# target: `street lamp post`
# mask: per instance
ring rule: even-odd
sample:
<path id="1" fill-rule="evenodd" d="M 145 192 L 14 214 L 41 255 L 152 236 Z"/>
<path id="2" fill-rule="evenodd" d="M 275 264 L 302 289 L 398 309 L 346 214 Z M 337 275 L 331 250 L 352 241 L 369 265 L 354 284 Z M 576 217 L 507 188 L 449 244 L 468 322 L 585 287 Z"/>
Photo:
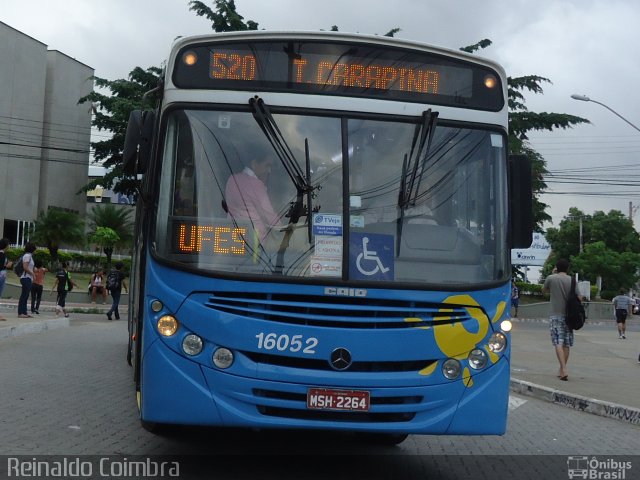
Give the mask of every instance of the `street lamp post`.
<path id="1" fill-rule="evenodd" d="M 573 94 L 571 96 L 572 99 L 588 102 L 592 102 L 600 105 L 606 108 L 617 116 L 623 120 L 635 129 L 640 131 L 640 128 L 635 125 L 631 122 L 618 113 L 608 106 L 598 101 L 592 99 L 585 95 Z"/>

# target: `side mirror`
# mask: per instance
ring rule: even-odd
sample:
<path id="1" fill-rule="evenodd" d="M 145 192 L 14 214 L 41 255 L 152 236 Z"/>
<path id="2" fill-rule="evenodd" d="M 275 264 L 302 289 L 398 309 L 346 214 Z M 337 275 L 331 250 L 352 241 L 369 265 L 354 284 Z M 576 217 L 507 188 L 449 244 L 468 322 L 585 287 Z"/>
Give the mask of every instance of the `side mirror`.
<path id="1" fill-rule="evenodd" d="M 531 162 L 526 155 L 510 155 L 508 159 L 509 219 L 509 228 L 510 248 L 528 248 L 532 245 L 533 223 L 533 199 Z"/>
<path id="2" fill-rule="evenodd" d="M 149 111 L 133 110 L 130 115 L 126 133 L 123 151 L 123 169 L 125 173 L 131 175 L 140 174 L 145 172 L 149 163 L 154 130 L 155 118 L 155 112 Z"/>

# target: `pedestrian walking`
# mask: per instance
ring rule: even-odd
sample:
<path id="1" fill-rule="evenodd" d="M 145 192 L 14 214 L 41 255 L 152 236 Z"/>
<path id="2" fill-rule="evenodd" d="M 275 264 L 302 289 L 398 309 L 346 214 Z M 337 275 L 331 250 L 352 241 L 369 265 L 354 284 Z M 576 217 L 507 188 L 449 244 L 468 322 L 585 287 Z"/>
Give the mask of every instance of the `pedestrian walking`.
<path id="1" fill-rule="evenodd" d="M 45 268 L 40 260 L 35 260 L 34 265 L 34 278 L 33 283 L 31 289 L 31 313 L 39 314 L 39 309 L 41 301 L 43 291 L 44 287 L 44 281 L 45 275 L 48 270 L 49 269 Z"/>
<path id="2" fill-rule="evenodd" d="M 570 350 L 574 343 L 574 333 L 572 329 L 568 327 L 565 320 L 568 295 L 571 290 L 571 277 L 568 275 L 569 263 L 566 259 L 559 259 L 556 264 L 556 272 L 547 277 L 543 285 L 543 293 L 550 293 L 550 310 L 549 314 L 551 339 L 554 347 L 559 365 L 558 378 L 563 381 L 568 381 L 568 371 L 567 366 Z"/>
<path id="3" fill-rule="evenodd" d="M 36 249 L 36 244 L 29 242 L 25 245 L 24 254 L 22 255 L 23 271 L 20 277 L 21 288 L 21 292 L 18 303 L 18 318 L 32 318 L 33 316 L 28 313 L 27 304 L 31 290 L 32 285 L 34 278 L 34 271 L 35 263 L 33 255 Z"/>
<path id="4" fill-rule="evenodd" d="M 620 288 L 620 293 L 611 300 L 614 308 L 614 313 L 616 320 L 618 334 L 620 339 L 626 339 L 626 320 L 631 311 L 634 301 L 626 294 L 626 290 L 624 288 Z"/>
<path id="5" fill-rule="evenodd" d="M 511 303 L 514 313 L 513 312 L 513 317 L 517 317 L 518 315 L 519 297 L 519 289 L 516 284 L 515 280 L 512 280 L 511 297 Z"/>
<path id="6" fill-rule="evenodd" d="M 122 289 L 123 287 L 127 291 L 127 286 L 125 281 L 125 277 L 122 271 L 123 263 L 118 261 L 114 266 L 115 268 L 110 271 L 107 277 L 106 285 L 112 297 L 112 305 L 110 309 L 106 314 L 108 320 L 112 320 L 112 315 L 115 315 L 115 319 L 119 321 L 120 317 L 118 308 Z"/>
<path id="7" fill-rule="evenodd" d="M 71 279 L 68 269 L 68 262 L 62 262 L 61 267 L 56 273 L 56 279 L 52 287 L 50 294 L 55 290 L 57 291 L 56 308 L 56 315 L 64 314 L 65 317 L 70 317 L 66 310 L 66 298 L 68 291 L 71 291 L 73 287 L 78 287 Z"/>
<path id="8" fill-rule="evenodd" d="M 3 290 L 5 285 L 7 276 L 7 272 L 13 267 L 13 262 L 8 259 L 5 251 L 9 244 L 9 240 L 3 237 L 0 241 L 0 299 L 2 296 Z M 0 315 L 0 321 L 6 321 L 6 318 Z"/>

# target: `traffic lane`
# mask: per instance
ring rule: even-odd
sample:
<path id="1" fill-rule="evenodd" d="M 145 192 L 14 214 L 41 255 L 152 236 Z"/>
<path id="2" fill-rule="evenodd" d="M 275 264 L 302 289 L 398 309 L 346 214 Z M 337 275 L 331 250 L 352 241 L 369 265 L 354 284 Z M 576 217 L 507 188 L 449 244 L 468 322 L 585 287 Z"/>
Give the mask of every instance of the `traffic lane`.
<path id="1" fill-rule="evenodd" d="M 126 363 L 126 322 L 104 322 L 89 323 L 3 341 L 0 345 L 0 409 L 3 427 L 0 432 L 0 450 L 5 454 L 35 455 L 40 454 L 81 455 L 115 454 L 130 455 L 250 455 L 364 455 L 419 456 L 463 454 L 474 455 L 578 455 L 583 450 L 591 454 L 632 455 L 640 451 L 640 427 L 564 408 L 538 400 L 524 397 L 510 410 L 507 433 L 503 436 L 411 436 L 398 447 L 373 446 L 361 441 L 355 435 L 309 431 L 265 431 L 181 428 L 174 429 L 169 436 L 154 435 L 141 429 L 137 415 L 131 368 Z M 575 445 L 578 437 L 582 446 Z"/>

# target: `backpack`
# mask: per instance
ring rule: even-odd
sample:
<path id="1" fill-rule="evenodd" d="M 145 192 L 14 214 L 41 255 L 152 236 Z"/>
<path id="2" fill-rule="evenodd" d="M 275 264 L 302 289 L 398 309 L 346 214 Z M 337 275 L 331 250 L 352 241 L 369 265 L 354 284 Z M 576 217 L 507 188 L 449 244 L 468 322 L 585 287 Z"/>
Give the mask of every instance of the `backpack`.
<path id="1" fill-rule="evenodd" d="M 581 301 L 576 292 L 576 282 L 575 277 L 572 276 L 570 292 L 567 300 L 565 321 L 568 327 L 574 330 L 578 330 L 582 328 L 586 319 L 586 313 Z"/>
<path id="2" fill-rule="evenodd" d="M 13 269 L 15 274 L 19 277 L 20 277 L 24 274 L 23 257 L 24 256 L 20 256 L 18 260 L 15 263 Z"/>
<path id="3" fill-rule="evenodd" d="M 59 292 L 63 292 L 66 290 L 64 286 L 69 287 L 70 281 L 68 274 L 64 269 L 61 269 L 56 272 L 56 278 L 58 282 L 57 287 L 57 291 Z"/>
<path id="4" fill-rule="evenodd" d="M 106 284 L 106 286 L 107 290 L 111 291 L 120 289 L 120 276 L 118 271 L 116 270 L 111 270 L 107 277 Z"/>

